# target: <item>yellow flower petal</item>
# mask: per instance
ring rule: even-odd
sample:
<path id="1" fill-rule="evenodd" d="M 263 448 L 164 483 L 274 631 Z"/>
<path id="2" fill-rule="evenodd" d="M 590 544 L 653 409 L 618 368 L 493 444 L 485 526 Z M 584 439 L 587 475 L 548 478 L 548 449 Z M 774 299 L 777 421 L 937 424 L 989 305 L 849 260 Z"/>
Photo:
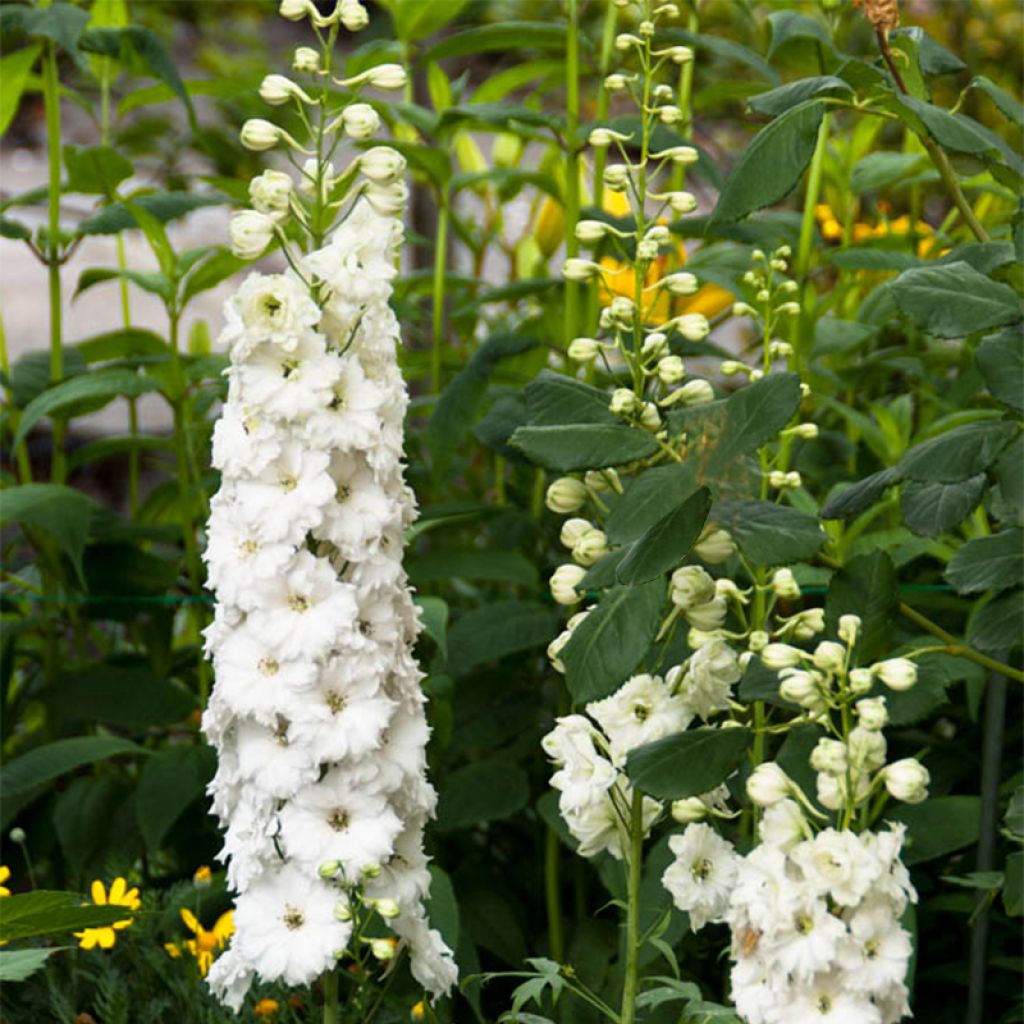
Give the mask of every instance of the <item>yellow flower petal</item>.
<path id="1" fill-rule="evenodd" d="M 201 928 L 200 923 L 192 912 L 186 908 L 180 908 L 180 916 L 185 925 L 194 935 L 198 935 Z"/>
<path id="2" fill-rule="evenodd" d="M 107 901 L 106 889 L 103 883 L 99 880 L 94 880 L 91 885 L 90 890 L 91 897 L 95 905 L 105 905 Z"/>
<path id="3" fill-rule="evenodd" d="M 110 886 L 109 895 L 109 903 L 122 905 L 127 886 L 126 880 L 122 877 L 117 877 Z"/>

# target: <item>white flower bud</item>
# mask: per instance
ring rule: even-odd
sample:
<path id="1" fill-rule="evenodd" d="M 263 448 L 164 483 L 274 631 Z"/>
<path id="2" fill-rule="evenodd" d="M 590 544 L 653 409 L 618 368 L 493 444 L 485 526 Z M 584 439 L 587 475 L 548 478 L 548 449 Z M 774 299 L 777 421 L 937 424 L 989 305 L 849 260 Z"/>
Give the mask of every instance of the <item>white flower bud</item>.
<path id="1" fill-rule="evenodd" d="M 571 550 L 583 536 L 594 528 L 588 520 L 579 517 L 566 520 L 561 529 L 559 537 L 561 544 Z"/>
<path id="2" fill-rule="evenodd" d="M 597 220 L 582 220 L 577 223 L 575 230 L 575 236 L 581 243 L 589 245 L 595 244 L 599 242 L 605 237 L 609 230 L 608 225 L 601 221 Z"/>
<path id="3" fill-rule="evenodd" d="M 370 949 L 373 956 L 378 962 L 388 962 L 394 958 L 396 953 L 396 940 L 389 938 L 377 938 L 369 941 Z"/>
<path id="4" fill-rule="evenodd" d="M 840 775 L 845 774 L 847 767 L 847 754 L 845 745 L 840 740 L 828 738 L 821 738 L 810 754 L 810 764 L 815 771 L 824 773 L 828 775 Z"/>
<path id="5" fill-rule="evenodd" d="M 637 403 L 636 395 L 632 390 L 625 388 L 618 388 L 613 391 L 609 405 L 609 409 L 613 414 L 623 416 L 628 415 L 636 409 Z"/>
<path id="6" fill-rule="evenodd" d="M 671 241 L 671 233 L 665 225 L 658 224 L 649 227 L 644 236 L 644 240 L 653 242 L 659 246 L 668 245 Z"/>
<path id="7" fill-rule="evenodd" d="M 646 238 L 638 243 L 636 251 L 638 261 L 651 261 L 657 258 L 659 251 L 659 245 L 655 242 Z"/>
<path id="8" fill-rule="evenodd" d="M 557 603 L 564 605 L 570 605 L 575 604 L 582 600 L 584 595 L 577 593 L 575 588 L 582 580 L 586 573 L 585 569 L 575 564 L 567 563 L 558 567 L 552 575 L 549 584 L 552 596 Z"/>
<path id="9" fill-rule="evenodd" d="M 285 76 L 277 74 L 270 74 L 264 77 L 259 89 L 259 95 L 267 103 L 273 105 L 281 105 L 294 98 L 299 99 L 306 103 L 313 103 L 311 97 L 296 83 Z"/>
<path id="10" fill-rule="evenodd" d="M 364 73 L 365 79 L 372 87 L 388 90 L 397 90 L 405 87 L 407 79 L 406 72 L 401 65 L 393 63 L 384 63 L 377 66 Z"/>
<path id="11" fill-rule="evenodd" d="M 757 806 L 764 808 L 772 806 L 790 795 L 794 788 L 793 783 L 781 768 L 775 762 L 765 762 L 756 766 L 747 780 L 746 791 L 749 798 Z"/>
<path id="12" fill-rule="evenodd" d="M 660 358 L 668 352 L 668 346 L 666 334 L 659 332 L 654 332 L 647 335 L 642 343 L 641 352 L 642 356 L 646 358 Z"/>
<path id="13" fill-rule="evenodd" d="M 632 134 L 627 134 L 603 127 L 599 127 L 592 130 L 588 137 L 589 144 L 595 148 L 606 148 L 616 141 L 622 142 L 626 142 L 632 139 Z"/>
<path id="14" fill-rule="evenodd" d="M 634 46 L 643 46 L 643 40 L 634 35 L 626 33 L 621 33 L 615 37 L 615 47 L 620 51 L 625 51 Z"/>
<path id="15" fill-rule="evenodd" d="M 919 803 L 927 798 L 927 787 L 930 781 L 929 772 L 920 762 L 912 758 L 906 758 L 892 763 L 884 769 L 883 776 L 886 789 L 893 798 L 908 803 Z"/>
<path id="16" fill-rule="evenodd" d="M 845 614 L 839 617 L 838 634 L 841 640 L 849 646 L 853 646 L 856 643 L 862 621 L 859 616 L 852 614 Z"/>
<path id="17" fill-rule="evenodd" d="M 714 400 L 714 390 L 708 381 L 700 379 L 695 379 L 689 381 L 681 387 L 672 392 L 664 399 L 660 403 L 663 407 L 681 402 L 685 405 L 690 406 L 705 404 Z"/>
<path id="18" fill-rule="evenodd" d="M 747 302 L 739 301 L 732 305 L 732 314 L 735 316 L 742 316 L 753 315 L 756 311 Z"/>
<path id="19" fill-rule="evenodd" d="M 318 873 L 321 878 L 325 880 L 329 880 L 338 876 L 341 870 L 341 866 L 339 862 L 335 860 L 331 860 L 321 864 L 318 869 Z"/>
<path id="20" fill-rule="evenodd" d="M 651 155 L 653 159 L 667 159 L 672 161 L 677 164 L 685 166 L 695 163 L 699 158 L 699 153 L 695 148 L 688 146 L 675 146 Z"/>
<path id="21" fill-rule="evenodd" d="M 666 356 L 659 360 L 657 366 L 657 375 L 662 383 L 670 386 L 679 382 L 685 375 L 685 367 L 682 358 L 678 356 Z"/>
<path id="22" fill-rule="evenodd" d="M 800 664 L 805 655 L 800 649 L 784 643 L 768 643 L 760 652 L 761 661 L 768 669 L 777 670 L 794 667 Z"/>
<path id="23" fill-rule="evenodd" d="M 339 921 L 346 922 L 352 920 L 353 915 L 351 907 L 348 899 L 344 897 L 336 902 L 334 910 L 334 917 Z"/>
<path id="24" fill-rule="evenodd" d="M 661 123 L 670 125 L 674 124 L 683 119 L 683 112 L 678 106 L 671 104 L 666 104 L 657 108 L 657 113 Z"/>
<path id="25" fill-rule="evenodd" d="M 622 296 L 616 296 L 608 307 L 613 319 L 627 325 L 633 322 L 635 315 L 635 305 L 632 299 Z"/>
<path id="26" fill-rule="evenodd" d="M 233 214 L 229 226 L 229 232 L 232 253 L 239 258 L 249 260 L 258 258 L 266 249 L 274 235 L 276 221 L 272 216 L 252 210 L 247 210 Z"/>
<path id="27" fill-rule="evenodd" d="M 317 73 L 320 69 L 320 54 L 315 50 L 309 47 L 297 47 L 293 54 L 292 67 L 295 71 L 303 73 Z"/>
<path id="28" fill-rule="evenodd" d="M 777 309 L 777 313 L 785 315 L 799 315 L 801 311 L 800 303 L 795 302 L 788 302 L 781 304 Z"/>
<path id="29" fill-rule="evenodd" d="M 620 192 L 625 191 L 628 186 L 629 180 L 629 171 L 626 165 L 622 164 L 611 164 L 605 168 L 602 176 L 604 185 L 609 189 L 616 192 Z"/>
<path id="30" fill-rule="evenodd" d="M 280 15 L 288 20 L 297 21 L 301 20 L 311 12 L 316 13 L 315 8 L 310 0 L 281 0 L 278 10 Z"/>
<path id="31" fill-rule="evenodd" d="M 379 184 L 386 184 L 396 180 L 405 172 L 406 162 L 404 156 L 392 148 L 385 146 L 376 146 L 367 150 L 358 157 L 359 170 L 368 179 Z"/>
<path id="32" fill-rule="evenodd" d="M 858 726 L 851 730 L 848 740 L 850 762 L 860 771 L 873 772 L 885 764 L 887 744 L 884 735 L 879 731 Z"/>
<path id="33" fill-rule="evenodd" d="M 871 666 L 871 672 L 876 676 L 881 679 L 884 684 L 894 691 L 906 691 L 913 687 L 917 681 L 917 669 L 914 663 L 906 658 L 897 657 L 879 662 Z"/>
<path id="34" fill-rule="evenodd" d="M 668 194 L 668 201 L 673 212 L 680 215 L 692 212 L 697 208 L 697 199 L 692 193 L 685 191 L 674 191 Z"/>
<path id="35" fill-rule="evenodd" d="M 797 640 L 807 641 L 824 630 L 824 611 L 820 608 L 803 610 L 788 620 L 788 626 Z"/>
<path id="36" fill-rule="evenodd" d="M 655 29 L 654 23 L 649 20 L 642 20 L 638 26 L 638 31 L 642 38 L 650 38 L 654 35 Z"/>
<path id="37" fill-rule="evenodd" d="M 607 91 L 612 92 L 620 91 L 626 88 L 627 84 L 627 80 L 626 76 L 620 73 L 613 73 L 606 76 L 604 80 L 604 86 Z M 597 144 L 591 140 L 592 146 Z"/>
<path id="38" fill-rule="evenodd" d="M 622 490 L 619 486 L 619 478 L 615 469 L 608 468 L 603 470 L 595 470 L 587 471 L 584 476 L 584 483 L 589 490 L 599 493 L 605 493 L 614 489 Z"/>
<path id="39" fill-rule="evenodd" d="M 381 898 L 373 901 L 373 908 L 382 918 L 389 919 L 397 917 L 401 914 L 401 908 L 397 902 L 393 899 Z"/>
<path id="40" fill-rule="evenodd" d="M 595 262 L 578 258 L 569 258 L 564 261 L 563 268 L 563 274 L 566 279 L 573 282 L 586 282 L 598 274 L 600 268 Z"/>
<path id="41" fill-rule="evenodd" d="M 368 181 L 363 194 L 375 211 L 383 216 L 389 216 L 394 217 L 400 215 L 406 207 L 409 193 L 408 188 L 403 181 L 395 181 L 388 184 L 380 185 L 372 181 Z"/>
<path id="42" fill-rule="evenodd" d="M 692 295 L 697 291 L 698 285 L 697 278 L 691 273 L 681 271 L 668 275 L 659 282 L 673 295 L 682 296 Z"/>
<path id="43" fill-rule="evenodd" d="M 354 103 L 344 108 L 341 115 L 345 134 L 356 140 L 364 140 L 371 137 L 380 127 L 380 118 L 375 109 L 367 103 Z"/>
<path id="44" fill-rule="evenodd" d="M 570 477 L 560 477 L 550 484 L 546 493 L 546 505 L 549 510 L 561 514 L 568 514 L 580 509 L 587 499 L 588 493 L 586 486 L 580 481 Z"/>
<path id="45" fill-rule="evenodd" d="M 888 724 L 888 715 L 885 698 L 880 696 L 875 698 L 863 699 L 856 702 L 855 707 L 858 718 L 860 728 L 876 731 L 881 730 Z"/>
<path id="46" fill-rule="evenodd" d="M 700 797 L 697 796 L 674 801 L 671 805 L 670 812 L 673 820 L 680 824 L 687 824 L 704 820 L 708 815 L 708 807 Z"/>
<path id="47" fill-rule="evenodd" d="M 851 691 L 857 695 L 866 693 L 871 690 L 873 683 L 873 678 L 870 669 L 862 668 L 855 668 L 850 671 L 848 675 L 848 681 Z"/>
<path id="48" fill-rule="evenodd" d="M 777 569 L 773 575 L 771 585 L 773 591 L 777 597 L 786 600 L 795 600 L 801 596 L 801 591 L 792 570 L 788 568 Z"/>
<path id="49" fill-rule="evenodd" d="M 607 538 L 603 531 L 596 529 L 590 529 L 578 538 L 572 549 L 573 558 L 580 565 L 589 567 L 598 561 L 608 553 Z"/>
<path id="50" fill-rule="evenodd" d="M 342 0 L 340 7 L 340 19 L 343 25 L 348 31 L 357 32 L 364 28 L 369 23 L 369 15 L 359 0 Z"/>
<path id="51" fill-rule="evenodd" d="M 251 151 L 264 151 L 273 148 L 280 140 L 284 134 L 280 128 L 265 119 L 257 118 L 251 118 L 244 123 L 240 133 L 240 139 L 243 146 Z"/>
<path id="52" fill-rule="evenodd" d="M 727 613 L 727 604 L 724 598 L 717 596 L 709 602 L 693 606 L 685 610 L 687 621 L 698 630 L 709 632 L 721 628 L 724 623 Z"/>
<path id="53" fill-rule="evenodd" d="M 784 699 L 805 708 L 813 710 L 821 704 L 821 686 L 822 678 L 818 672 L 811 670 L 802 670 L 794 668 L 784 669 L 782 673 L 785 677 L 781 680 L 779 692 Z"/>
<path id="54" fill-rule="evenodd" d="M 822 641 L 816 646 L 812 659 L 815 666 L 823 671 L 835 673 L 840 671 L 844 666 L 847 653 L 846 646 L 833 641 Z"/>
<path id="55" fill-rule="evenodd" d="M 687 565 L 676 569 L 671 576 L 670 585 L 670 597 L 673 604 L 684 610 L 713 600 L 716 595 L 715 581 L 701 566 Z"/>
<path id="56" fill-rule="evenodd" d="M 597 340 L 589 338 L 580 337 L 573 339 L 567 350 L 567 355 L 574 361 L 580 363 L 587 363 L 595 359 L 599 351 L 599 344 Z"/>
<path id="57" fill-rule="evenodd" d="M 249 193 L 255 210 L 262 214 L 280 213 L 287 211 L 294 186 L 291 176 L 284 172 L 268 170 L 250 180 Z"/>
<path id="58" fill-rule="evenodd" d="M 676 330 L 686 339 L 692 341 L 700 341 L 707 337 L 710 331 L 710 326 L 706 316 L 700 313 L 692 313 L 683 315 L 675 319 L 674 324 Z"/>
<path id="59" fill-rule="evenodd" d="M 692 49 L 686 46 L 676 45 L 669 48 L 669 55 L 672 61 L 677 64 L 684 64 L 692 61 L 694 55 Z"/>
<path id="60" fill-rule="evenodd" d="M 562 632 L 553 640 L 549 644 L 547 648 L 547 655 L 552 666 L 555 670 L 562 674 L 566 671 L 565 666 L 559 656 L 571 637 L 571 632 L 567 629 Z"/>
<path id="61" fill-rule="evenodd" d="M 756 654 L 764 650 L 769 643 L 769 634 L 763 630 L 753 630 L 748 637 L 748 647 L 749 651 Z"/>
<path id="62" fill-rule="evenodd" d="M 712 524 L 705 527 L 698 541 L 693 548 L 693 553 L 703 561 L 709 564 L 719 564 L 728 560 L 736 552 L 736 546 L 729 532 Z"/>
<path id="63" fill-rule="evenodd" d="M 656 405 L 651 402 L 646 402 L 641 405 L 639 418 L 641 427 L 655 434 L 662 426 L 662 421 Z"/>

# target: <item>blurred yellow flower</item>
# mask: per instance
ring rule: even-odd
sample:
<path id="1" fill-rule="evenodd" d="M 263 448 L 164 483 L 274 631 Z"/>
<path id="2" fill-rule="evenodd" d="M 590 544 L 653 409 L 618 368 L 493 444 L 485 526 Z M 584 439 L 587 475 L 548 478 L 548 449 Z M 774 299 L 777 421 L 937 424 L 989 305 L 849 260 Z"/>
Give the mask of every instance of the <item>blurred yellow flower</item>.
<path id="1" fill-rule="evenodd" d="M 276 1015 L 280 1008 L 279 1004 L 276 1000 L 269 998 L 265 998 L 258 1001 L 253 1010 L 255 1017 L 262 1019 L 267 1019 Z"/>
<path id="2" fill-rule="evenodd" d="M 210 886 L 212 882 L 212 869 L 207 865 L 202 865 L 194 872 L 193 879 L 193 884 L 198 888 L 206 888 Z"/>
<path id="3" fill-rule="evenodd" d="M 233 911 L 228 911 L 221 915 L 211 930 L 205 929 L 194 914 L 186 908 L 181 908 L 179 916 L 195 938 L 185 940 L 183 946 L 196 959 L 201 976 L 205 977 L 215 958 L 216 952 L 223 948 L 234 931 Z"/>
<path id="4" fill-rule="evenodd" d="M 93 903 L 98 906 L 108 905 L 113 906 L 122 906 L 132 910 L 138 910 L 141 905 L 138 887 L 128 888 L 126 880 L 122 877 L 117 877 L 110 886 L 109 895 L 102 881 L 94 880 L 91 886 L 90 892 Z M 88 928 L 74 934 L 79 940 L 80 948 L 91 949 L 98 945 L 101 949 L 112 949 L 116 941 L 116 932 L 125 929 L 134 922 L 130 917 L 107 926 Z"/>
<path id="5" fill-rule="evenodd" d="M 10 890 L 3 884 L 7 882 L 11 876 L 11 869 L 5 865 L 0 865 L 0 898 L 11 896 Z"/>
<path id="6" fill-rule="evenodd" d="M 858 243 L 877 238 L 908 235 L 911 231 L 911 217 L 905 214 L 893 219 L 888 219 L 889 205 L 881 201 L 878 208 L 883 215 L 882 219 L 873 224 L 863 221 L 855 222 L 852 228 L 852 241 Z M 844 236 L 843 228 L 829 204 L 822 203 L 815 206 L 815 214 L 822 237 L 829 241 L 841 241 Z M 941 254 L 940 243 L 933 237 L 934 229 L 926 221 L 918 220 L 914 226 L 914 232 L 919 238 L 917 245 L 917 255 L 922 257 Z"/>
<path id="7" fill-rule="evenodd" d="M 410 1019 L 415 1022 L 424 1021 L 426 1013 L 424 1001 L 421 1000 L 413 1006 L 410 1012 Z"/>

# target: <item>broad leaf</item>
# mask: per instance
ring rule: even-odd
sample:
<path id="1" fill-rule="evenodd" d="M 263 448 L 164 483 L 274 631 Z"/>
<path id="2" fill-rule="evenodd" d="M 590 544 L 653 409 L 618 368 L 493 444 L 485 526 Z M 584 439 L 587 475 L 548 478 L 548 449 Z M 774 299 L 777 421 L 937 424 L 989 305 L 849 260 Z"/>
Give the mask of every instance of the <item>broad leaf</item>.
<path id="1" fill-rule="evenodd" d="M 1021 626 L 1024 621 L 1024 590 L 1016 589 L 984 605 L 979 606 L 971 617 L 966 638 L 971 646 L 988 653 L 1005 655 L 1022 644 L 1024 637 Z"/>
<path id="2" fill-rule="evenodd" d="M 23 93 L 33 66 L 41 50 L 40 45 L 32 45 L 0 57 L 0 79 L 5 84 L 0 93 L 0 137 L 6 132 L 17 111 Z"/>
<path id="3" fill-rule="evenodd" d="M 549 469 L 563 472 L 619 466 L 651 455 L 659 448 L 656 440 L 646 431 L 623 425 L 605 424 L 574 424 L 567 426 L 519 427 L 513 435 L 510 443 L 532 461 Z"/>
<path id="4" fill-rule="evenodd" d="M 449 671 L 454 676 L 464 675 L 479 665 L 519 652 L 545 646 L 556 633 L 556 620 L 552 610 L 537 603 L 513 601 L 501 601 L 488 604 L 467 613 L 457 620 L 449 632 Z"/>
<path id="5" fill-rule="evenodd" d="M 507 756 L 499 755 L 487 760 L 479 761 L 456 770 L 440 786 L 437 829 L 448 830 L 470 826 L 486 821 L 507 818 L 519 811 L 528 804 L 530 791 L 527 776 L 521 766 Z"/>
<path id="6" fill-rule="evenodd" d="M 1018 584 L 1024 579 L 1024 529 L 1014 528 L 989 536 L 972 539 L 962 546 L 953 557 L 946 569 L 945 577 L 960 594 L 969 594 L 1002 589 Z"/>
<path id="7" fill-rule="evenodd" d="M 897 471 L 891 468 L 877 472 L 830 495 L 820 513 L 821 518 L 827 520 L 842 519 L 857 515 L 874 505 L 891 485 L 900 482 L 901 476 Z"/>
<path id="8" fill-rule="evenodd" d="M 83 904 L 84 898 L 68 892 L 36 890 L 28 893 L 16 894 L 5 898 L 0 923 L 0 940 L 7 942 L 61 932 L 69 932 L 86 928 L 109 925 L 132 916 L 132 911 L 122 906 Z"/>
<path id="9" fill-rule="evenodd" d="M 1020 412 L 1024 412 L 1024 339 L 1019 329 L 1006 329 L 992 337 L 985 338 L 975 352 L 975 361 L 993 397 Z"/>
<path id="10" fill-rule="evenodd" d="M 209 748 L 177 744 L 168 746 L 147 759 L 140 774 L 136 797 L 136 812 L 139 828 L 150 852 L 157 851 L 166 834 L 186 809 L 194 802 L 202 797 L 215 767 L 213 753 Z"/>
<path id="11" fill-rule="evenodd" d="M 801 79 L 749 98 L 748 105 L 754 111 L 771 117 L 775 117 L 796 106 L 820 95 L 832 95 L 853 94 L 853 89 L 849 83 L 835 76 L 823 75 Z"/>
<path id="12" fill-rule="evenodd" d="M 676 507 L 692 495 L 696 488 L 694 467 L 688 463 L 675 463 L 645 470 L 627 484 L 623 494 L 615 504 L 605 524 L 605 533 L 612 544 L 624 544 L 634 541 L 658 522 L 666 513 L 666 509 Z"/>
<path id="13" fill-rule="evenodd" d="M 765 501 L 724 502 L 715 508 L 714 521 L 730 532 L 743 554 L 756 565 L 778 565 L 811 559 L 820 550 L 826 538 L 815 517 L 790 507 Z"/>
<path id="14" fill-rule="evenodd" d="M 912 866 L 958 850 L 977 841 L 980 829 L 981 799 L 976 796 L 945 796 L 929 799 L 921 804 L 891 807 L 885 814 L 885 819 L 904 823 L 908 830 L 903 850 L 903 861 Z"/>
<path id="15" fill-rule="evenodd" d="M 904 455 L 897 467 L 900 474 L 910 479 L 926 482 L 954 483 L 968 479 L 987 469 L 997 458 L 1010 442 L 1020 434 L 1020 427 L 1015 423 L 1003 420 L 985 419 L 965 424 L 947 431 L 912 448 Z"/>
<path id="16" fill-rule="evenodd" d="M 673 800 L 700 795 L 714 788 L 725 780 L 739 765 L 751 740 L 751 731 L 745 727 L 725 728 L 706 726 L 669 736 L 630 751 L 627 758 L 626 771 L 633 784 L 643 792 L 660 800 Z"/>
<path id="17" fill-rule="evenodd" d="M 659 577 L 679 564 L 699 538 L 711 507 L 711 495 L 708 488 L 702 487 L 643 534 L 633 545 L 629 552 L 618 565 L 617 578 L 620 583 L 632 585 L 646 583 Z"/>
<path id="18" fill-rule="evenodd" d="M 839 617 L 845 614 L 856 614 L 861 618 L 862 624 L 857 647 L 858 662 L 865 664 L 886 656 L 891 646 L 892 631 L 899 601 L 895 569 L 889 555 L 882 551 L 875 551 L 852 559 L 832 577 L 826 600 L 826 629 L 829 635 L 837 635 Z"/>
<path id="19" fill-rule="evenodd" d="M 544 369 L 525 389 L 529 426 L 538 426 L 589 424 L 604 424 L 621 425 L 621 419 L 609 410 L 610 398 L 607 392 L 567 376 Z"/>
<path id="20" fill-rule="evenodd" d="M 0 983 L 10 983 L 24 981 L 43 968 L 50 956 L 54 953 L 65 949 L 74 948 L 67 946 L 10 950 L 0 950 Z"/>
<path id="21" fill-rule="evenodd" d="M 131 177 L 133 170 L 131 162 L 109 146 L 81 147 L 65 145 L 63 151 L 64 162 L 68 172 L 67 191 L 106 196 L 113 196 L 121 182 Z"/>
<path id="22" fill-rule="evenodd" d="M 986 487 L 986 477 L 983 472 L 962 481 L 949 483 L 908 480 L 901 488 L 900 495 L 901 510 L 906 523 L 915 534 L 933 537 L 953 528 L 965 519 L 978 504 Z"/>

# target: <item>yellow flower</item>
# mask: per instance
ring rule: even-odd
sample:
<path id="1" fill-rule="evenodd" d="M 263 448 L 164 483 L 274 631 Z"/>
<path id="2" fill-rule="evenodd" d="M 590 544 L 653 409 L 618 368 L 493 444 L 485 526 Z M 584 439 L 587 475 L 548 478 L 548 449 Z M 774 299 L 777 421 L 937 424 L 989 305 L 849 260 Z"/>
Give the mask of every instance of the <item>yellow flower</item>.
<path id="1" fill-rule="evenodd" d="M 270 1018 L 277 1014 L 280 1008 L 279 1004 L 276 1000 L 268 998 L 263 998 L 254 1006 L 254 1013 L 256 1017 L 261 1019 Z"/>
<path id="2" fill-rule="evenodd" d="M 415 1022 L 424 1021 L 426 1014 L 424 1001 L 421 1000 L 413 1006 L 410 1012 L 410 1019 Z"/>
<path id="3" fill-rule="evenodd" d="M 94 905 L 123 906 L 132 910 L 138 910 L 141 904 L 138 887 L 128 888 L 126 880 L 122 877 L 117 877 L 110 886 L 109 896 L 103 883 L 98 880 L 93 881 L 90 892 Z M 98 945 L 103 949 L 111 949 L 115 944 L 117 931 L 125 929 L 133 923 L 133 919 L 129 918 L 116 922 L 109 926 L 90 928 L 73 934 L 80 940 L 80 948 L 91 949 Z"/>
<path id="4" fill-rule="evenodd" d="M 5 865 L 0 865 L 0 898 L 11 896 L 10 890 L 3 884 L 7 882 L 11 876 L 11 869 Z"/>
<path id="5" fill-rule="evenodd" d="M 196 870 L 193 876 L 193 883 L 195 887 L 201 889 L 209 887 L 212 882 L 212 869 L 207 865 L 203 865 Z"/>
<path id="6" fill-rule="evenodd" d="M 228 911 L 221 915 L 211 930 L 205 929 L 191 911 L 186 908 L 181 908 L 180 913 L 183 922 L 196 938 L 184 941 L 184 946 L 196 960 L 201 975 L 205 977 L 215 958 L 215 953 L 224 947 L 228 939 L 234 933 L 233 912 Z"/>

